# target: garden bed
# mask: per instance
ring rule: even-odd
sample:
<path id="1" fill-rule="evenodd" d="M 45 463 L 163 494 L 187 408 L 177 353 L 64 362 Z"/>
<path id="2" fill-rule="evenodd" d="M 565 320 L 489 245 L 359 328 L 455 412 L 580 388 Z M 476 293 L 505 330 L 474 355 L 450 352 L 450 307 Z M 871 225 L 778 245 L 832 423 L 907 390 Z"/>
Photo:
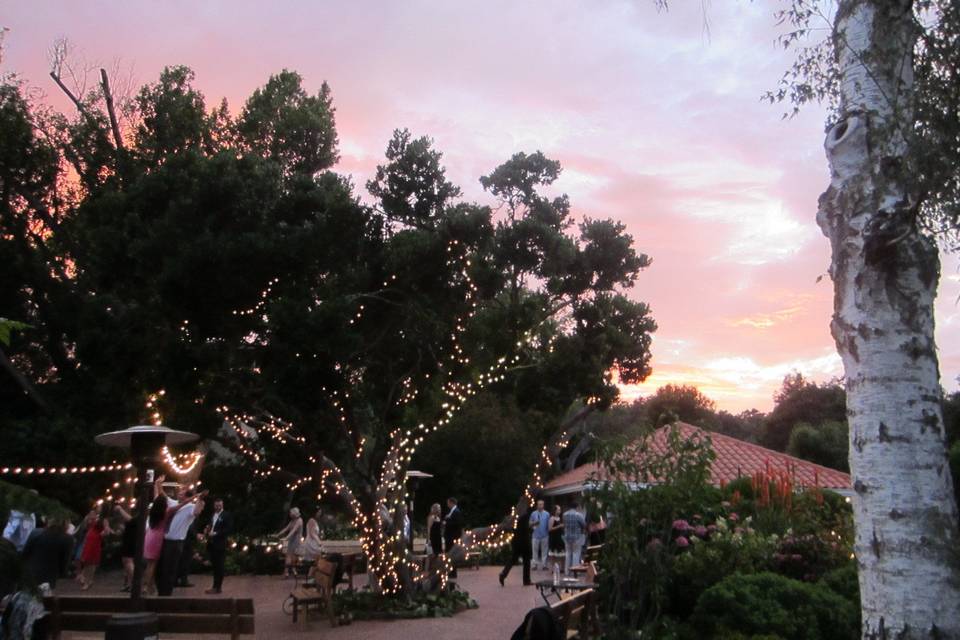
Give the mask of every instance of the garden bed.
<path id="1" fill-rule="evenodd" d="M 477 603 L 464 591 L 454 589 L 444 592 L 415 594 L 409 598 L 385 596 L 368 591 L 338 592 L 334 597 L 334 604 L 337 614 L 355 620 L 383 620 L 448 617 L 465 610 L 478 608 Z"/>

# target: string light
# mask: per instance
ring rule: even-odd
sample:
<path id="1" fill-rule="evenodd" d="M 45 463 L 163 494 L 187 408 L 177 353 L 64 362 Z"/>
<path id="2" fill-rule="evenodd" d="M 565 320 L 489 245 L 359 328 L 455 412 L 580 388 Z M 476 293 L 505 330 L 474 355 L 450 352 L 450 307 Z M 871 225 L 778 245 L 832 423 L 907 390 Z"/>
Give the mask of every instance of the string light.
<path id="1" fill-rule="evenodd" d="M 274 278 L 268 282 L 267 286 L 260 292 L 258 301 L 254 305 L 254 306 L 247 309 L 237 310 L 232 311 L 232 314 L 236 316 L 251 316 L 263 309 L 267 302 L 267 300 L 272 292 L 274 286 L 279 282 L 279 278 Z M 265 315 L 263 320 L 267 321 L 267 317 Z"/>
<path id="2" fill-rule="evenodd" d="M 161 389 L 154 393 L 148 394 L 145 406 L 149 413 L 151 422 L 155 426 L 162 426 L 162 417 L 159 408 L 159 401 L 165 394 L 165 390 Z"/>
<path id="3" fill-rule="evenodd" d="M 161 455 L 166 466 L 177 475 L 184 475 L 189 473 L 194 470 L 204 457 L 204 453 L 196 452 L 185 454 L 180 457 L 187 461 L 185 466 L 182 466 L 171 453 L 168 447 L 164 445 L 161 450 Z"/>
<path id="4" fill-rule="evenodd" d="M 118 463 L 114 462 L 108 465 L 97 465 L 77 467 L 78 466 L 48 467 L 38 467 L 34 466 L 26 467 L 21 466 L 13 467 L 4 467 L 0 468 L 0 474 L 5 475 L 67 475 L 97 473 L 120 471 L 126 470 L 132 468 L 132 463 Z"/>

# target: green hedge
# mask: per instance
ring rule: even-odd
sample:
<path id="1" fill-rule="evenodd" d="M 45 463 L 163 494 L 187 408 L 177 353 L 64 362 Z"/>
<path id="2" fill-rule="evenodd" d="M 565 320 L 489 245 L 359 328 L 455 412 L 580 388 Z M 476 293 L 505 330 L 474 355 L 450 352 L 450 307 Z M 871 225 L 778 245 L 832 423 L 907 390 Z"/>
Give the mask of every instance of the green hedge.
<path id="1" fill-rule="evenodd" d="M 748 637 L 760 634 L 772 634 L 787 640 L 854 640 L 859 637 L 858 611 L 852 602 L 823 585 L 805 583 L 772 573 L 765 572 L 751 575 L 735 574 L 706 590 L 698 600 L 692 621 L 703 637 L 720 637 L 742 634 Z"/>

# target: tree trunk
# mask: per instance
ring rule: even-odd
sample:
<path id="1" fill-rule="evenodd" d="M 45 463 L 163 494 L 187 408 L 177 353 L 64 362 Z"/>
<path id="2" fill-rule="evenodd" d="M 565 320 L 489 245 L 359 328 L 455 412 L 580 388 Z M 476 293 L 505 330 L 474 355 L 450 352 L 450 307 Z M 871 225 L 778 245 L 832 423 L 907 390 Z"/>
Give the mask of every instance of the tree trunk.
<path id="1" fill-rule="evenodd" d="M 941 405 L 940 377 L 934 339 L 934 304 L 940 269 L 936 244 L 916 229 L 917 202 L 905 168 L 912 122 L 913 50 L 917 35 L 910 2 L 905 0 L 848 0 L 840 2 L 833 36 L 841 80 L 841 120 L 828 131 L 825 146 L 831 169 L 831 184 L 820 200 L 818 223 L 832 245 L 831 274 L 835 288 L 832 333 L 845 368 L 850 438 L 850 465 L 855 493 L 853 501 L 863 620 L 863 638 L 960 638 L 960 560 L 957 511 L 947 459 Z"/>

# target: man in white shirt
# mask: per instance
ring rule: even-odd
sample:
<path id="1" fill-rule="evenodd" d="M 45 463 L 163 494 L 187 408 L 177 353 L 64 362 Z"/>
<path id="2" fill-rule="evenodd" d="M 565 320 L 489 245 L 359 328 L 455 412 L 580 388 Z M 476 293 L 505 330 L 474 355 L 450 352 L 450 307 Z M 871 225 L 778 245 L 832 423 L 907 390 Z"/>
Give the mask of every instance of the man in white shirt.
<path id="1" fill-rule="evenodd" d="M 36 525 L 35 515 L 32 513 L 27 513 L 16 510 L 10 510 L 9 519 L 3 532 L 3 537 L 11 541 L 15 546 L 18 552 L 22 551 Z"/>
<path id="2" fill-rule="evenodd" d="M 545 570 L 547 569 L 549 546 L 549 525 L 550 515 L 545 509 L 545 504 L 543 500 L 538 500 L 536 504 L 536 510 L 533 511 L 529 519 L 530 530 L 532 531 L 532 567 L 535 571 L 538 567 Z"/>
<path id="3" fill-rule="evenodd" d="M 197 514 L 201 513 L 203 509 L 202 497 L 207 493 L 192 495 L 186 487 L 180 486 L 177 491 L 178 500 L 173 500 L 168 497 L 168 508 L 176 507 L 185 500 L 191 501 L 179 508 L 170 520 L 165 535 L 160 559 L 157 568 L 157 595 L 162 596 L 171 596 L 176 581 L 185 540 L 191 525 Z"/>

